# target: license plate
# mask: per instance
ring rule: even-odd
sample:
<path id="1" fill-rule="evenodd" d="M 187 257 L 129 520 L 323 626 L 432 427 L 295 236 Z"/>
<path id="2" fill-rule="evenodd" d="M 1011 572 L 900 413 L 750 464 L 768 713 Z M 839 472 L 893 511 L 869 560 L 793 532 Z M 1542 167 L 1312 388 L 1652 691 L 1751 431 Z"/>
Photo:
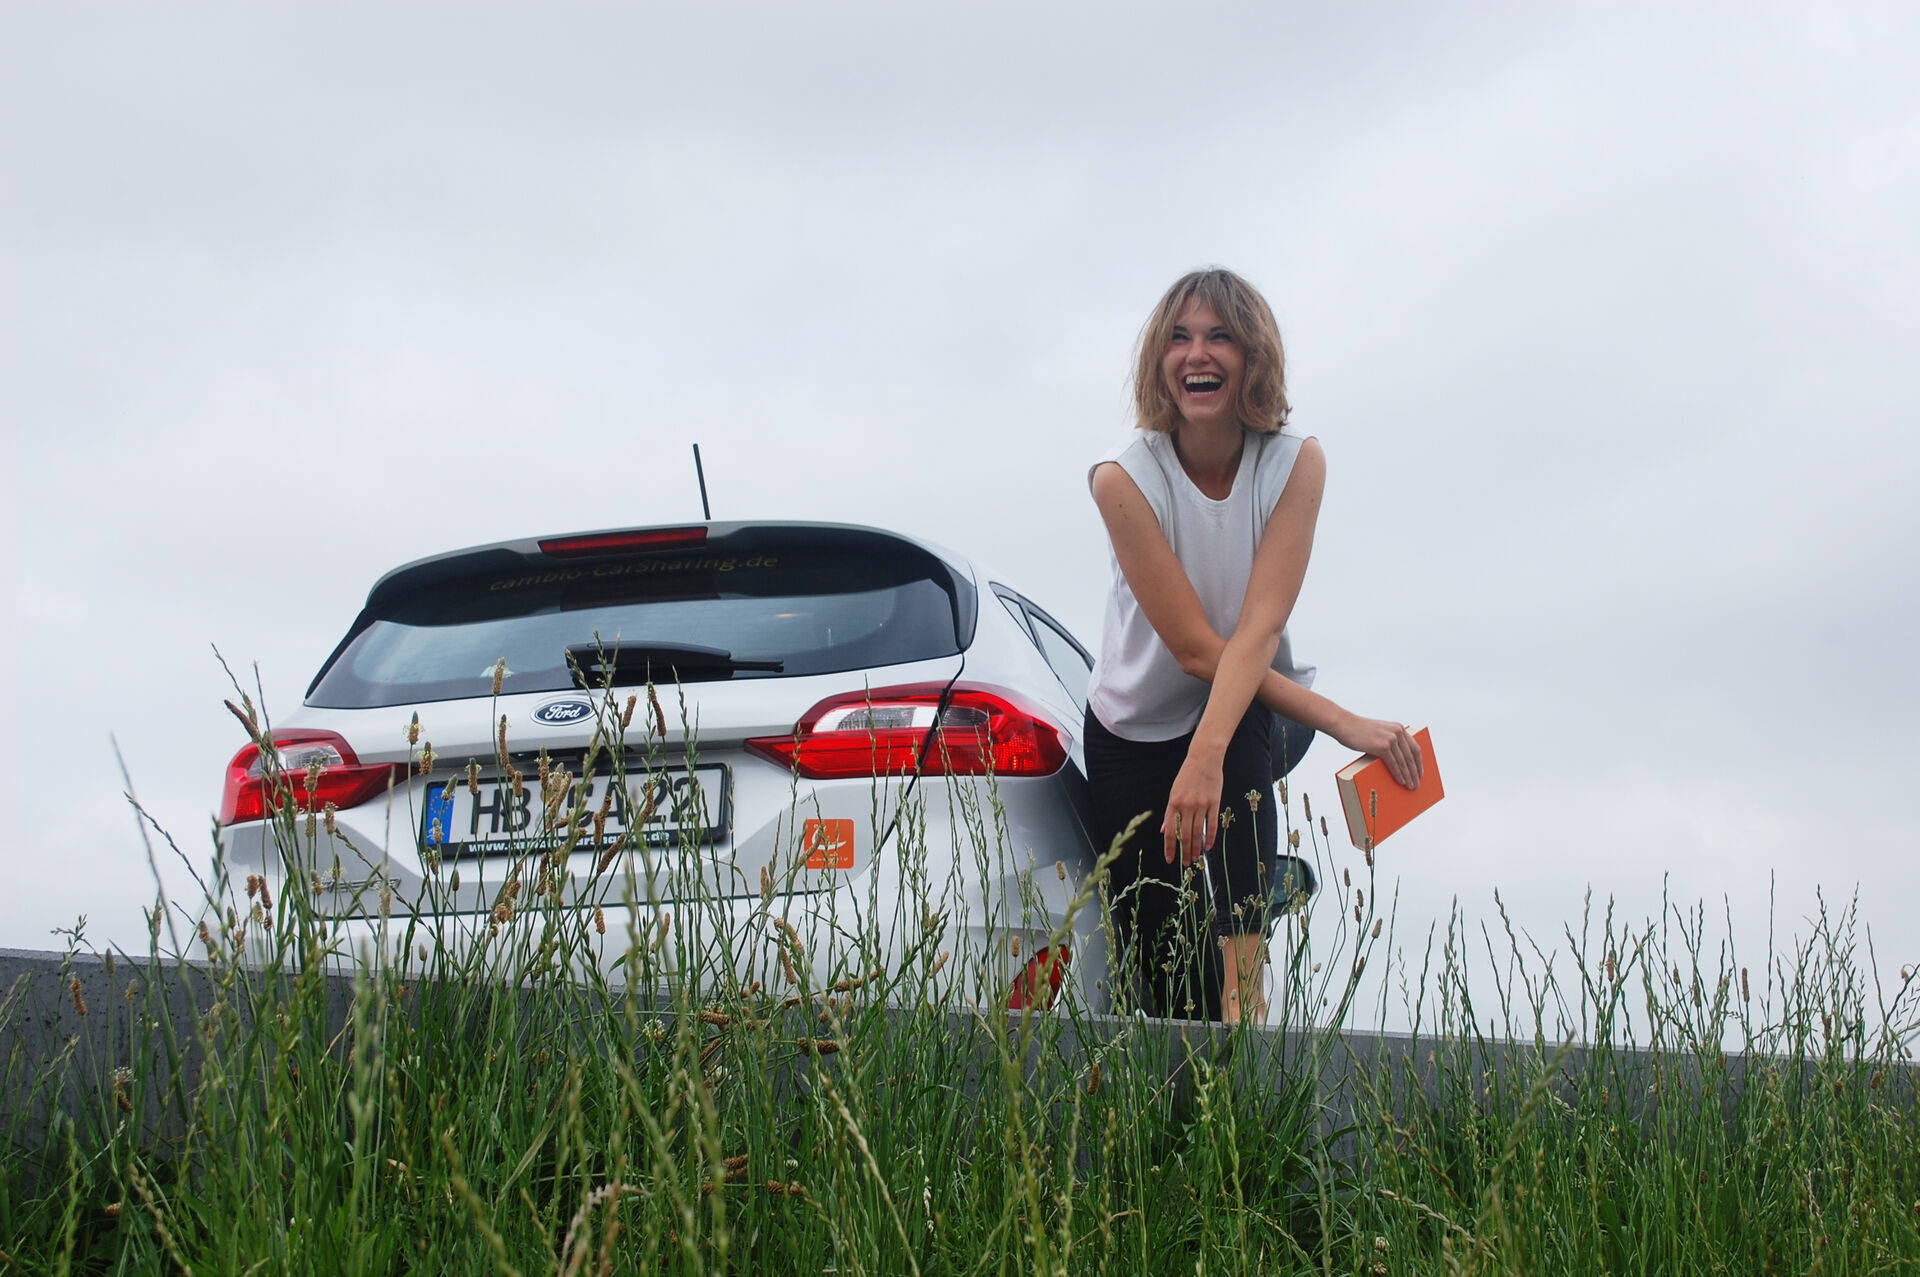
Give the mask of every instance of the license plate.
<path id="1" fill-rule="evenodd" d="M 575 847 L 592 852 L 616 843 L 625 832 L 646 846 L 675 846 L 685 837 L 704 845 L 727 838 L 730 812 L 728 767 L 719 763 L 691 768 L 665 768 L 658 771 L 594 777 L 591 783 L 575 782 L 575 791 L 586 788 L 585 815 Z M 430 784 L 422 824 L 422 844 L 444 856 L 478 855 L 513 849 L 550 847 L 562 841 L 577 800 L 573 792 L 551 813 L 540 797 L 537 778 L 524 777 L 517 789 L 507 777 L 479 779 L 476 794 L 463 778 Z M 605 805 L 608 811 L 601 838 L 596 839 L 593 818 Z"/>

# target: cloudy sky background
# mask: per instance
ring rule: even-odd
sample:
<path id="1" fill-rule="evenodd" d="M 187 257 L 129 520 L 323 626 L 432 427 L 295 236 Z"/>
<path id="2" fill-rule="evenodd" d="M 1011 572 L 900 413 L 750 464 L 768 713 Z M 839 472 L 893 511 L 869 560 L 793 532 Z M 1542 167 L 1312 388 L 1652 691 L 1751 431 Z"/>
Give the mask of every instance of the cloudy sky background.
<path id="1" fill-rule="evenodd" d="M 497 538 L 698 517 L 688 443 L 702 444 L 715 515 L 865 521 L 946 542 L 1001 568 L 1094 644 L 1106 557 L 1083 469 L 1129 428 L 1125 381 L 1136 330 L 1168 281 L 1193 265 L 1226 263 L 1264 287 L 1284 326 L 1297 416 L 1330 457 L 1325 513 L 1294 633 L 1326 692 L 1358 710 L 1433 725 L 1450 799 L 1383 851 L 1406 930 L 1501 899 L 1544 943 L 1594 895 L 1638 916 L 1671 896 L 1729 910 L 1749 952 L 1764 944 L 1771 882 L 1781 935 L 1804 934 L 1817 897 L 1860 900 L 1884 966 L 1920 958 L 1920 818 L 1915 811 L 1920 485 L 1920 18 L 1910 6 L 1477 6 L 891 6 L 108 8 L 13 3 L 0 12 L 0 419 L 5 431 L 5 762 L 13 796 L 0 946 L 57 947 L 48 929 L 88 914 L 90 937 L 144 947 L 138 911 L 153 889 L 108 744 L 116 736 L 141 798 L 197 858 L 237 735 L 212 647 L 259 671 L 270 709 L 289 710 L 381 571 L 417 556 Z M 1302 772 L 1329 811 L 1342 750 L 1322 742 Z"/>

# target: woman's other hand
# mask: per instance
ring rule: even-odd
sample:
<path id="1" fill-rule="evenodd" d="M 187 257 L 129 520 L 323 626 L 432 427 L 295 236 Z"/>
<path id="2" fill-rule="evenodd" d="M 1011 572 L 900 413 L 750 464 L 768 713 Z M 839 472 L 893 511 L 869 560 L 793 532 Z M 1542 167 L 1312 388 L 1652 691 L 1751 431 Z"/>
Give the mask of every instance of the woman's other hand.
<path id="1" fill-rule="evenodd" d="M 1407 789 L 1417 788 L 1423 778 L 1424 762 L 1420 747 L 1409 727 L 1392 721 L 1363 718 L 1355 715 L 1332 735 L 1345 747 L 1384 760 L 1393 779 Z"/>
<path id="2" fill-rule="evenodd" d="M 1217 836 L 1223 779 L 1223 760 L 1209 760 L 1190 752 L 1175 779 L 1170 792 L 1162 828 L 1166 863 L 1192 864 L 1210 850 Z"/>

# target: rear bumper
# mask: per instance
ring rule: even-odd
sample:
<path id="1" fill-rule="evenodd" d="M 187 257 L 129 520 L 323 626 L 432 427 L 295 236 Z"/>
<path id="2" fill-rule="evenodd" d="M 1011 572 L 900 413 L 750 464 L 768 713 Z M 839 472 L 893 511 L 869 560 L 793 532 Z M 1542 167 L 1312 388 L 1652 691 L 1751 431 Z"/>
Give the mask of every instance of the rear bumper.
<path id="1" fill-rule="evenodd" d="M 1012 983 L 1041 947 L 1061 942 L 1072 956 L 1068 972 L 1084 1006 L 1106 1006 L 1106 951 L 1098 892 L 1086 881 L 1095 861 L 1085 832 L 1084 784 L 1071 766 L 1055 776 L 1019 781 L 924 780 L 852 871 L 806 871 L 798 819 L 787 822 L 784 850 L 771 857 L 788 868 L 760 879 L 760 890 L 742 890 L 738 871 L 642 881 L 634 864 L 586 883 L 557 874 L 543 881 L 536 859 L 522 862 L 518 889 L 507 888 L 514 871 L 462 861 L 424 870 L 413 848 L 401 855 L 374 854 L 366 845 L 378 813 L 341 813 L 333 837 L 300 821 L 290 848 L 265 821 L 224 830 L 230 878 L 263 875 L 284 912 L 296 892 L 300 912 L 319 932 L 328 964 L 344 970 L 376 957 L 407 971 L 463 972 L 517 981 L 544 970 L 594 971 L 617 984 L 684 984 L 714 998 L 730 990 L 812 994 L 852 981 L 867 981 L 906 996 L 957 994 L 981 1005 L 1003 1004 Z M 387 823 L 410 836 L 410 816 Z M 706 889 L 723 876 L 729 890 Z"/>

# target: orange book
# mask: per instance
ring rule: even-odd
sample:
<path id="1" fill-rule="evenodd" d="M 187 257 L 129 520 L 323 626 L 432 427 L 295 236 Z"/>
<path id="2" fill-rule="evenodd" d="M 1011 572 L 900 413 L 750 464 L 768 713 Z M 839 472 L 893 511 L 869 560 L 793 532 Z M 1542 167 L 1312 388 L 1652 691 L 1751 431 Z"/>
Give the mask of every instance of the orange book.
<path id="1" fill-rule="evenodd" d="M 1376 848 L 1384 840 L 1445 796 L 1428 729 L 1423 728 L 1413 735 L 1421 750 L 1424 765 L 1421 784 L 1409 791 L 1392 778 L 1384 761 L 1365 754 L 1335 773 L 1353 845 L 1366 849 L 1369 837 Z"/>

